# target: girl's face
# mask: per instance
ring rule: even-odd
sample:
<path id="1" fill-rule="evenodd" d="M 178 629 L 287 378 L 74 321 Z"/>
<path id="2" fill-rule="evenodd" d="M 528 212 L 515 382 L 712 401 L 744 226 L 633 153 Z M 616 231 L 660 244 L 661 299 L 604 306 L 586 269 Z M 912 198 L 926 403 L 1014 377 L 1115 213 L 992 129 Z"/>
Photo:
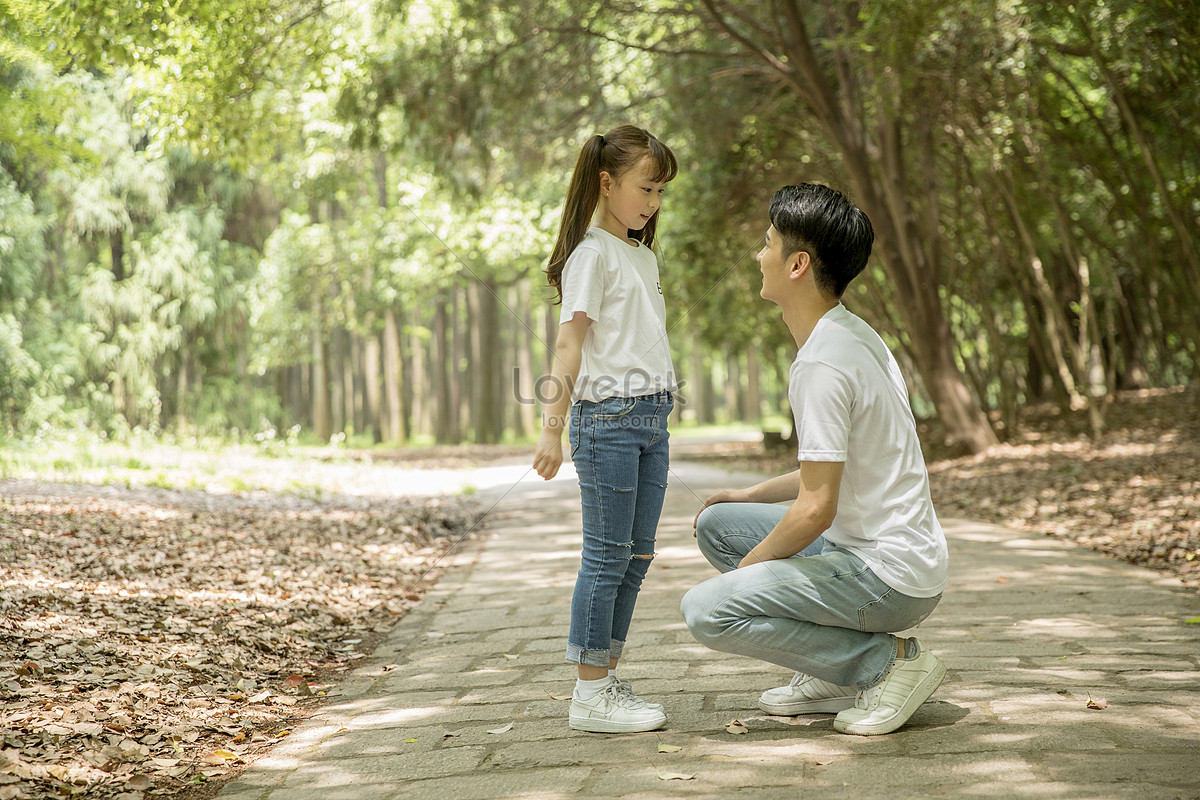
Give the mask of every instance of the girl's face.
<path id="1" fill-rule="evenodd" d="M 647 156 L 617 180 L 606 172 L 601 172 L 601 196 L 597 207 L 596 222 L 603 229 L 623 239 L 627 237 L 629 230 L 641 230 L 659 209 L 666 183 L 652 180 L 658 173 L 655 163 Z"/>

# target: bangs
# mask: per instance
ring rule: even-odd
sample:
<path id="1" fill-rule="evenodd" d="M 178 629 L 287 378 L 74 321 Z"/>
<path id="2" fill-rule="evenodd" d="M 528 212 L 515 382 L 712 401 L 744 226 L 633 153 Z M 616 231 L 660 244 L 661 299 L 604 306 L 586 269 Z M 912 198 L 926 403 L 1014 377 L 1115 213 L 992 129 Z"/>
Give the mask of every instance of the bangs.
<path id="1" fill-rule="evenodd" d="M 677 173 L 677 162 L 671 150 L 655 138 L 651 137 L 649 142 L 647 157 L 653 162 L 655 170 L 651 179 L 655 182 L 666 183 L 674 179 Z"/>

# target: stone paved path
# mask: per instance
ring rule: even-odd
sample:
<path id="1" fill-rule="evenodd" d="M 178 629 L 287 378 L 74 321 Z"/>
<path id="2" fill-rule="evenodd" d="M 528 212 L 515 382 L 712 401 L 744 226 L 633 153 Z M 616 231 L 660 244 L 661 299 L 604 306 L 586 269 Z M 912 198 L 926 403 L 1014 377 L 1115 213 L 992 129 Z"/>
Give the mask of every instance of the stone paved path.
<path id="1" fill-rule="evenodd" d="M 830 714 L 789 719 L 763 716 L 754 705 L 760 691 L 790 678 L 782 668 L 709 651 L 695 643 L 679 618 L 678 603 L 685 590 L 714 573 L 694 547 L 690 526 L 699 499 L 718 487 L 749 484 L 754 477 L 676 461 L 659 536 L 659 553 L 643 589 L 621 672 L 643 697 L 665 704 L 669 727 L 653 733 L 601 735 L 569 731 L 565 718 L 574 670 L 562 660 L 570 593 L 578 563 L 578 491 L 571 468 L 547 484 L 530 475 L 513 486 L 523 467 L 492 473 L 497 485 L 479 493 L 489 506 L 494 501 L 487 542 L 458 555 L 438 585 L 331 704 L 220 793 L 220 800 L 461 800 L 591 798 L 936 798 L 1200 798 L 1200 626 L 1183 621 L 1200 614 L 1200 598 L 1166 577 L 1051 539 L 963 521 L 945 520 L 953 560 L 950 588 L 918 635 L 950 668 L 945 683 L 900 732 L 865 739 L 835 733 Z M 750 732 L 732 736 L 724 727 L 738 717 Z M 660 754 L 660 743 L 681 749 Z M 1087 708 L 1103 698 L 1106 709 Z"/>

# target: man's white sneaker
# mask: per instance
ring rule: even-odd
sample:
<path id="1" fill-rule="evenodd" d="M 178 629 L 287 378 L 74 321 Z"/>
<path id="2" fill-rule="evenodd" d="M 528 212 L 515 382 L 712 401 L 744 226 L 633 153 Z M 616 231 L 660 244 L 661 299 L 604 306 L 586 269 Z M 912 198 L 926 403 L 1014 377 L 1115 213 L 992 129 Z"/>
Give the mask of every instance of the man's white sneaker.
<path id="1" fill-rule="evenodd" d="M 655 730 L 665 724 L 666 717 L 662 709 L 649 706 L 634 695 L 631 690 L 623 690 L 621 682 L 615 681 L 588 700 L 572 699 L 569 714 L 569 725 L 571 729 L 591 732 L 608 733 L 634 732 Z"/>
<path id="2" fill-rule="evenodd" d="M 869 736 L 890 733 L 903 725 L 921 704 L 927 700 L 943 681 L 946 671 L 945 665 L 914 638 L 918 651 L 916 657 L 911 659 L 897 659 L 882 681 L 876 686 L 858 693 L 854 707 L 839 713 L 834 721 L 834 729 L 843 733 Z"/>
<path id="3" fill-rule="evenodd" d="M 634 694 L 629 680 L 614 678 L 615 685 L 617 686 L 620 693 L 631 697 L 648 708 L 663 711 L 664 707 L 661 704 L 648 702 Z"/>
<path id="4" fill-rule="evenodd" d="M 770 689 L 761 694 L 758 704 L 760 709 L 766 713 L 777 715 L 794 715 L 816 713 L 835 713 L 854 707 L 857 691 L 851 687 L 839 686 L 802 673 L 797 672 L 787 686 Z"/>

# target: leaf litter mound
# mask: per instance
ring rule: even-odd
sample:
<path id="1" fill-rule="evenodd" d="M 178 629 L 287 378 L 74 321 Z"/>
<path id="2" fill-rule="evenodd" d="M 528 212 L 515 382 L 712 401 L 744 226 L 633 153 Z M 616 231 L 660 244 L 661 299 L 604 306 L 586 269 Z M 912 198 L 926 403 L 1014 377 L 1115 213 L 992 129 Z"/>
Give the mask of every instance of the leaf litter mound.
<path id="1" fill-rule="evenodd" d="M 320 502 L 282 495 L 251 497 L 10 481 L 0 488 L 0 799 L 86 796 L 90 798 L 208 797 L 312 710 L 414 604 L 437 575 L 438 560 L 474 528 L 475 516 L 466 502 L 453 498 L 334 498 Z"/>
<path id="2" fill-rule="evenodd" d="M 1200 588 L 1200 387 L 1180 390 L 1160 390 L 1125 393 L 1104 408 L 1105 429 L 1099 437 L 1090 437 L 1085 411 L 1065 415 L 1046 407 L 1028 411 L 1019 436 L 978 456 L 936 459 L 929 464 L 932 488 L 939 514 L 984 520 L 1019 529 L 1068 539 L 1117 558 L 1177 576 L 1190 589 Z"/>

